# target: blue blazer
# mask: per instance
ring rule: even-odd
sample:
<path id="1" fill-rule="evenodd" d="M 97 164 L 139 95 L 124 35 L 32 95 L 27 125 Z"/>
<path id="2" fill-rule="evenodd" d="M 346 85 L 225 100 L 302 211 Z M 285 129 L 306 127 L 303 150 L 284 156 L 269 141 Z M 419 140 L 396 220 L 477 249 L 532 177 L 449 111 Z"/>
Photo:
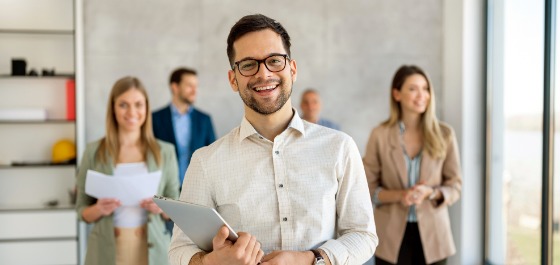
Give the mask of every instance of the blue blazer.
<path id="1" fill-rule="evenodd" d="M 200 148 L 211 144 L 216 140 L 211 118 L 208 114 L 202 112 L 191 106 L 193 109 L 191 115 L 191 125 L 192 130 L 190 143 L 191 153 L 188 158 L 189 162 L 193 153 Z M 152 119 L 154 136 L 159 139 L 170 143 L 174 145 L 176 154 L 178 159 L 177 144 L 172 121 L 171 105 L 165 107 L 152 113 Z"/>

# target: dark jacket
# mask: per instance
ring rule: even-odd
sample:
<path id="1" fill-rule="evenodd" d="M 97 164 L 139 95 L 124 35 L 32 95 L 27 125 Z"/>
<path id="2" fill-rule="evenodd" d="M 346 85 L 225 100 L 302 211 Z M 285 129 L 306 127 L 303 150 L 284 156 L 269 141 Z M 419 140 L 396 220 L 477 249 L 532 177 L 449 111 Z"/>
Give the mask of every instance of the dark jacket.
<path id="1" fill-rule="evenodd" d="M 192 129 L 190 143 L 191 148 L 187 163 L 187 167 L 193 154 L 199 148 L 209 145 L 215 141 L 215 134 L 211 119 L 209 115 L 200 111 L 193 107 L 192 108 L 191 119 Z M 178 155 L 177 144 L 173 126 L 172 117 L 171 106 L 169 105 L 152 113 L 153 131 L 156 138 L 170 143 L 174 145 L 176 154 L 178 159 Z M 184 172 L 180 173 L 184 175 Z"/>

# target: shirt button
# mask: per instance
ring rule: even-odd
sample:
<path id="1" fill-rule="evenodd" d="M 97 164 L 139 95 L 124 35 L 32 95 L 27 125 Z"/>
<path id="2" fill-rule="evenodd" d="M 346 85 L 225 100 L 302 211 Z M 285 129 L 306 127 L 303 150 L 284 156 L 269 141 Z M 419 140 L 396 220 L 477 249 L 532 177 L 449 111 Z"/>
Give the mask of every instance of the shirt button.
<path id="1" fill-rule="evenodd" d="M 283 184 L 279 184 L 279 187 L 282 188 L 285 186 Z"/>
<path id="2" fill-rule="evenodd" d="M 275 153 L 277 156 L 280 152 L 279 151 L 275 151 Z"/>
<path id="3" fill-rule="evenodd" d="M 285 217 L 284 216 L 283 221 L 287 221 L 287 218 Z"/>

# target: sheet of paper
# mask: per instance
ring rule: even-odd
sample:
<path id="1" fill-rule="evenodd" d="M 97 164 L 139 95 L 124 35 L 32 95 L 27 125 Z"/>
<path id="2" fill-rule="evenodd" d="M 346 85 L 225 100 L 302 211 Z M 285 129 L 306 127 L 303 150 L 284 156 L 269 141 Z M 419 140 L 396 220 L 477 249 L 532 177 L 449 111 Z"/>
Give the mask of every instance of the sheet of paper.
<path id="1" fill-rule="evenodd" d="M 87 170 L 85 190 L 86 194 L 96 198 L 115 198 L 120 200 L 123 206 L 135 206 L 139 205 L 141 200 L 152 197 L 156 194 L 161 178 L 161 171 L 125 176 L 109 176 L 93 170 Z"/>

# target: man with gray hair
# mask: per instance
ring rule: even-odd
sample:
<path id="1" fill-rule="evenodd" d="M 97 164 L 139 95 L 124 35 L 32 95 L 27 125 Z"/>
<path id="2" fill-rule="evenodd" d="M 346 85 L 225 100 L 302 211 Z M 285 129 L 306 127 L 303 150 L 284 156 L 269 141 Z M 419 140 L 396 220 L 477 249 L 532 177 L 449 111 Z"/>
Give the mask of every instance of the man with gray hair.
<path id="1" fill-rule="evenodd" d="M 306 120 L 306 121 L 318 124 L 336 130 L 340 130 L 340 126 L 333 122 L 324 118 L 320 117 L 321 110 L 322 108 L 322 104 L 319 93 L 315 89 L 311 89 L 311 88 L 304 91 L 301 98 L 300 107 L 302 111 L 302 119 Z"/>

